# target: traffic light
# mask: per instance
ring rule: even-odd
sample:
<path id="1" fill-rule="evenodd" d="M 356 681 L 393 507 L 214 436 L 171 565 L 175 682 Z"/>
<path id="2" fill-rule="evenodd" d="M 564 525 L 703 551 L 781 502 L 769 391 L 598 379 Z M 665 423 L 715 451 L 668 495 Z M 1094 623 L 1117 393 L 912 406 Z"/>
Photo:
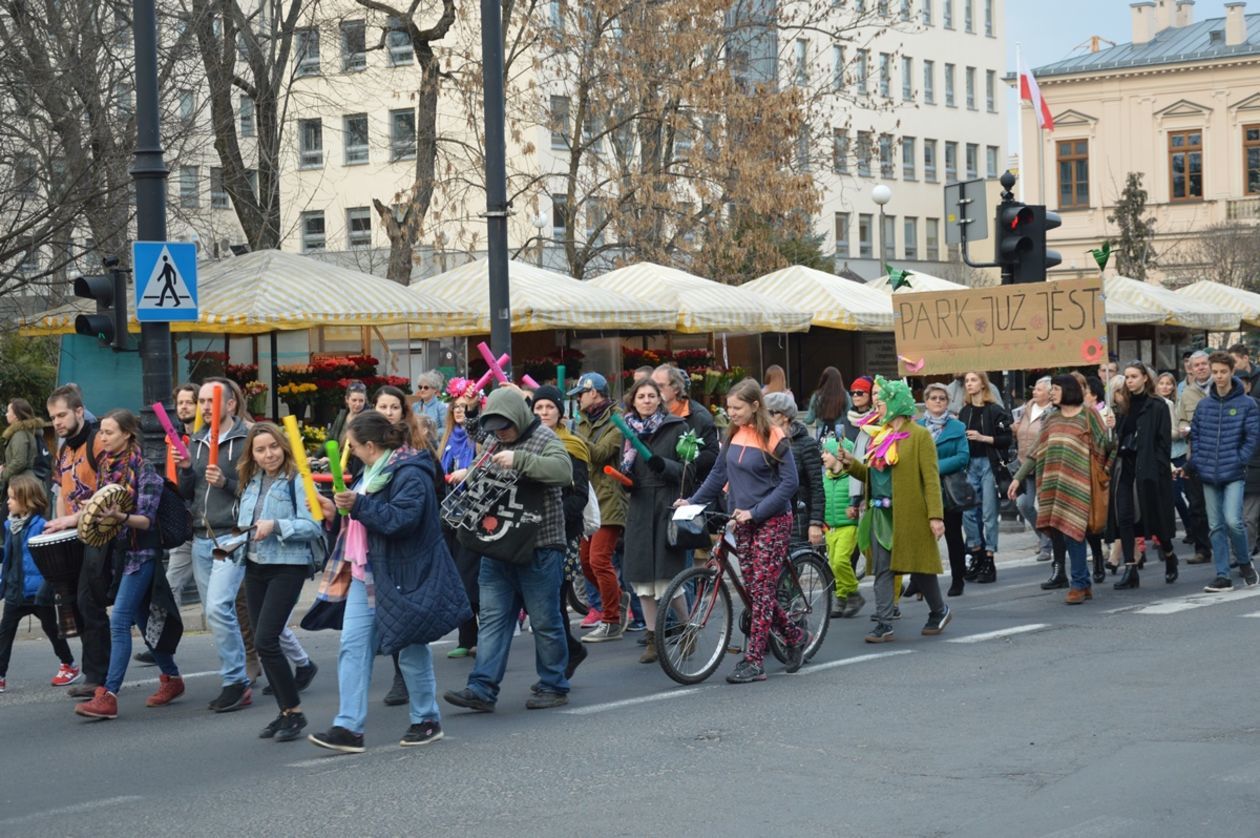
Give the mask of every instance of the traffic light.
<path id="1" fill-rule="evenodd" d="M 1032 208 L 1014 201 L 999 204 L 995 224 L 995 261 L 1001 266 L 1003 283 L 1019 281 L 1016 277 L 1022 264 L 1034 248 L 1034 244 L 1029 234 L 1029 229 L 1034 216 Z"/>
<path id="2" fill-rule="evenodd" d="M 1020 268 L 1015 275 L 1015 282 L 1034 282 L 1045 281 L 1048 268 L 1061 264 L 1061 257 L 1058 252 L 1047 248 L 1047 232 L 1061 226 L 1061 217 L 1056 213 L 1047 211 L 1044 205 L 1032 205 L 1027 208 L 1032 211 L 1032 217 L 1027 229 L 1033 245 L 1026 258 L 1021 260 Z"/>
<path id="3" fill-rule="evenodd" d="M 126 271 L 118 267 L 118 258 L 110 257 L 105 260 L 104 265 L 108 270 L 108 274 L 78 277 L 74 280 L 73 291 L 76 297 L 95 300 L 96 314 L 77 315 L 75 321 L 75 333 L 95 337 L 103 343 L 112 345 L 115 350 L 126 350 L 128 346 L 127 323 L 128 319 Z"/>

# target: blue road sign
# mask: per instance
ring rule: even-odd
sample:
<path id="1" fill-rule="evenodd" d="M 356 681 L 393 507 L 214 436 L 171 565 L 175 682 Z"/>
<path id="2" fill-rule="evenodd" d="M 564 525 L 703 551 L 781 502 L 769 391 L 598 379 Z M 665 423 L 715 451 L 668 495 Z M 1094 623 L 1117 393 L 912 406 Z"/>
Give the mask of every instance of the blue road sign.
<path id="1" fill-rule="evenodd" d="M 140 322 L 161 322 L 196 321 L 199 317 L 197 287 L 196 244 L 184 242 L 135 242 L 133 246 L 133 265 L 136 294 L 136 319 Z"/>

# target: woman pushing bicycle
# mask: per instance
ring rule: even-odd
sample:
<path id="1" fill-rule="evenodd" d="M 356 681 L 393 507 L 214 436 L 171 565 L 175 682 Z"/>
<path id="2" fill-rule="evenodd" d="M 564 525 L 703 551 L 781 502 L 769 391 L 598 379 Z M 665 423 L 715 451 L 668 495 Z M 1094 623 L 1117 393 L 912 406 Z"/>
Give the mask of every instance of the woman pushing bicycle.
<path id="1" fill-rule="evenodd" d="M 801 627 L 791 624 L 774 594 L 775 583 L 788 555 L 792 524 L 792 498 L 798 487 L 798 478 L 789 440 L 780 429 L 772 427 L 759 383 L 749 378 L 734 386 L 727 395 L 727 412 L 730 422 L 720 455 L 704 483 L 691 498 L 677 501 L 674 506 L 713 503 L 728 486 L 728 511 L 736 523 L 735 534 L 742 573 L 751 603 L 751 624 L 745 656 L 726 680 L 735 684 L 766 680 L 763 659 L 772 625 L 788 644 L 788 672 L 793 672 L 800 668 L 807 639 Z"/>

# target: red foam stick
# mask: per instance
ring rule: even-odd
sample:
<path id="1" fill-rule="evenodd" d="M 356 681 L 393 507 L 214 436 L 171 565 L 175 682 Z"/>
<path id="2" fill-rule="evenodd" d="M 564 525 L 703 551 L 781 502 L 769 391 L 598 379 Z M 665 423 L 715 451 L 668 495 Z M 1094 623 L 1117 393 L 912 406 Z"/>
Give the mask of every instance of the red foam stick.
<path id="1" fill-rule="evenodd" d="M 333 482 L 333 476 L 329 473 L 312 473 L 311 477 L 314 482 L 331 485 Z"/>
<path id="2" fill-rule="evenodd" d="M 222 411 L 223 389 L 221 385 L 216 384 L 213 389 L 212 408 L 212 415 L 210 419 L 210 424 L 208 454 L 208 465 L 218 466 L 218 454 L 220 426 Z"/>
<path id="3" fill-rule="evenodd" d="M 634 481 L 629 477 L 607 464 L 603 469 L 604 473 L 616 480 L 629 489 L 634 487 Z"/>

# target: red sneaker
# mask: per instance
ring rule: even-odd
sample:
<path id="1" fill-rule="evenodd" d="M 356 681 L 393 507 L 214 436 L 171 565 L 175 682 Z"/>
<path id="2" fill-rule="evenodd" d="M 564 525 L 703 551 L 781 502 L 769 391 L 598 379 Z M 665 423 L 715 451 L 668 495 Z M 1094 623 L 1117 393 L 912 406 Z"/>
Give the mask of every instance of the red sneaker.
<path id="1" fill-rule="evenodd" d="M 181 676 L 169 676 L 163 673 L 160 677 L 160 685 L 157 691 L 146 699 L 146 707 L 155 707 L 164 706 L 185 693 L 184 683 Z"/>
<path id="2" fill-rule="evenodd" d="M 82 676 L 80 669 L 73 664 L 63 664 L 60 665 L 58 672 L 53 677 L 50 682 L 52 686 L 61 687 L 68 686 L 79 680 Z"/>
<path id="3" fill-rule="evenodd" d="M 6 688 L 6 683 L 5 678 L 0 678 L 0 693 L 5 692 Z"/>
<path id="4" fill-rule="evenodd" d="M 118 716 L 116 695 L 108 690 L 103 686 L 96 688 L 95 696 L 90 701 L 77 704 L 74 709 L 76 714 L 90 718 L 101 719 L 114 719 Z"/>
<path id="5" fill-rule="evenodd" d="M 591 608 L 581 623 L 581 628 L 585 629 L 592 628 L 601 624 L 603 620 L 601 611 Z"/>

